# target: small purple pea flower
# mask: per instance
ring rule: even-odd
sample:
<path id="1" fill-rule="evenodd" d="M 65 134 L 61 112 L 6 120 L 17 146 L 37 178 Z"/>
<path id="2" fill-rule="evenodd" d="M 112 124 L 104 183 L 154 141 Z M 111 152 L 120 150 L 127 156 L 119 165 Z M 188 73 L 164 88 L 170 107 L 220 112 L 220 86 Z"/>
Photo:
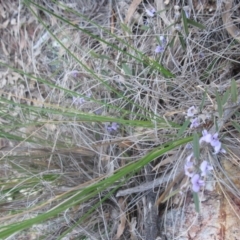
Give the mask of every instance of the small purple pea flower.
<path id="1" fill-rule="evenodd" d="M 148 16 L 153 17 L 155 16 L 156 11 L 153 7 L 152 9 L 148 10 L 150 9 L 146 9 L 146 12 Z"/>
<path id="2" fill-rule="evenodd" d="M 201 176 L 205 176 L 206 175 L 212 170 L 213 170 L 213 168 L 208 162 L 204 160 L 201 164 L 200 167 L 201 172 Z"/>
<path id="3" fill-rule="evenodd" d="M 73 95 L 73 99 L 71 100 L 73 100 L 72 104 L 76 106 L 79 106 L 86 102 L 85 98 L 83 97 L 74 97 Z M 91 97 L 91 93 L 89 93 L 85 96 L 87 97 Z"/>
<path id="4" fill-rule="evenodd" d="M 118 130 L 119 126 L 119 124 L 115 122 L 111 122 L 113 123 L 109 126 L 107 126 L 107 130 L 110 132 L 113 132 Z"/>
<path id="5" fill-rule="evenodd" d="M 199 174 L 195 174 L 191 179 L 192 186 L 192 190 L 195 192 L 199 192 L 200 188 L 205 185 L 203 180 L 200 179 L 200 175 Z"/>
<path id="6" fill-rule="evenodd" d="M 164 47 L 158 45 L 155 50 L 155 53 L 163 53 L 164 51 Z"/>
<path id="7" fill-rule="evenodd" d="M 210 143 L 210 144 L 214 149 L 214 154 L 218 154 L 220 152 L 225 153 L 227 152 L 223 149 L 221 149 L 221 143 L 218 138 L 218 133 L 213 134 L 213 135 L 209 133 L 208 132 L 208 131 L 204 129 L 202 132 L 202 136 L 199 141 L 200 145 L 203 142 Z"/>
<path id="8" fill-rule="evenodd" d="M 196 118 L 190 120 L 191 122 L 190 128 L 197 128 L 200 124 L 199 120 L 196 116 Z"/>
<path id="9" fill-rule="evenodd" d="M 189 117 L 193 117 L 197 112 L 197 110 L 195 106 L 191 106 L 187 111 L 187 116 Z"/>

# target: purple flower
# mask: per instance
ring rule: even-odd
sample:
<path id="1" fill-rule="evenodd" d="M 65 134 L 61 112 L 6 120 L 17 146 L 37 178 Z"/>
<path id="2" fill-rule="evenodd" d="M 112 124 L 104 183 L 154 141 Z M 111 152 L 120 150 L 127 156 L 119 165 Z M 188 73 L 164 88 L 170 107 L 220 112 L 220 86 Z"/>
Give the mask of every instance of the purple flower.
<path id="1" fill-rule="evenodd" d="M 159 39 L 161 43 L 162 46 L 165 46 L 167 43 L 166 38 L 164 36 L 160 35 Z"/>
<path id="2" fill-rule="evenodd" d="M 155 53 L 162 53 L 164 51 L 164 47 L 158 45 L 155 50 Z"/>
<path id="3" fill-rule="evenodd" d="M 76 97 L 73 96 L 73 104 L 76 105 L 81 105 L 85 102 L 86 102 L 84 98 Z"/>
<path id="4" fill-rule="evenodd" d="M 110 132 L 117 131 L 119 127 L 119 124 L 115 122 L 114 122 L 109 126 L 107 126 L 107 130 Z"/>
<path id="5" fill-rule="evenodd" d="M 186 164 L 184 166 L 185 175 L 189 177 L 192 177 L 193 175 L 193 171 L 192 173 L 193 167 L 193 162 L 186 162 Z"/>
<path id="6" fill-rule="evenodd" d="M 195 106 L 191 106 L 187 111 L 187 116 L 189 117 L 193 117 L 197 112 L 197 110 Z"/>
<path id="7" fill-rule="evenodd" d="M 75 70 L 74 70 L 70 72 L 71 75 L 76 78 L 78 75 L 79 71 Z"/>
<path id="8" fill-rule="evenodd" d="M 202 133 L 203 136 L 200 138 L 199 143 L 201 144 L 203 141 L 211 144 L 211 145 L 214 149 L 214 154 L 218 154 L 219 152 L 223 152 L 223 153 L 227 151 L 221 149 L 221 143 L 218 138 L 218 133 L 213 134 L 213 135 L 207 132 L 207 130 L 203 130 Z"/>
<path id="9" fill-rule="evenodd" d="M 201 186 L 204 186 L 204 181 L 200 179 L 200 175 L 199 174 L 195 174 L 192 178 L 191 180 L 192 186 L 192 190 L 195 192 L 199 192 Z"/>
<path id="10" fill-rule="evenodd" d="M 212 170 L 213 170 L 213 168 L 207 161 L 203 161 L 200 166 L 201 174 L 201 176 L 205 176 L 207 174 Z"/>
<path id="11" fill-rule="evenodd" d="M 191 158 L 193 157 L 193 153 L 192 153 L 187 157 L 186 162 L 184 166 L 185 175 L 189 177 L 192 177 L 193 175 L 193 169 L 194 165 L 193 167 L 193 162 L 191 162 Z"/>
<path id="12" fill-rule="evenodd" d="M 72 100 L 74 101 L 71 103 L 77 106 L 79 106 L 86 102 L 85 98 L 83 97 L 74 97 L 74 95 Z M 91 97 L 91 93 L 89 93 L 85 96 L 87 97 Z"/>
<path id="13" fill-rule="evenodd" d="M 155 16 L 156 10 L 153 8 L 149 10 L 147 9 L 146 8 L 146 12 L 148 16 L 153 17 Z"/>
<path id="14" fill-rule="evenodd" d="M 161 35 L 159 38 L 160 42 L 160 45 L 157 46 L 155 50 L 155 53 L 160 53 L 164 52 L 164 49 L 167 43 L 167 42 L 164 36 Z"/>
<path id="15" fill-rule="evenodd" d="M 199 120 L 196 116 L 196 118 L 190 120 L 191 122 L 190 128 L 197 128 L 200 124 Z"/>
<path id="16" fill-rule="evenodd" d="M 202 132 L 202 136 L 199 141 L 200 145 L 204 140 L 204 142 L 211 143 L 212 139 L 212 136 L 209 132 L 208 134 L 208 131 L 204 129 Z"/>

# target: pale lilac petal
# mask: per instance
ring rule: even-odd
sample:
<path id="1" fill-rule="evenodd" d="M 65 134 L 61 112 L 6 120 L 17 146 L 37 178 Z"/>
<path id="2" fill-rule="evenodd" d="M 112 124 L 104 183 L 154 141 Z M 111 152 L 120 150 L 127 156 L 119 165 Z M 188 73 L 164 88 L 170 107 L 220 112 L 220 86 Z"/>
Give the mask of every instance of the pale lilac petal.
<path id="1" fill-rule="evenodd" d="M 119 124 L 115 122 L 111 123 L 113 124 L 107 126 L 107 131 L 111 132 L 110 133 L 118 130 L 119 126 Z"/>
<path id="2" fill-rule="evenodd" d="M 208 174 L 209 171 L 213 170 L 213 168 L 207 161 L 203 161 L 200 166 L 200 169 L 202 173 L 201 172 L 201 176 L 206 176 L 204 175 Z"/>
<path id="3" fill-rule="evenodd" d="M 186 162 L 186 164 L 184 166 L 185 175 L 189 177 L 192 177 L 193 175 L 193 171 L 192 173 L 193 167 L 193 163 L 191 162 Z"/>
<path id="4" fill-rule="evenodd" d="M 114 122 L 113 121 L 111 128 L 116 131 L 117 130 L 119 126 L 118 123 Z"/>
<path id="5" fill-rule="evenodd" d="M 157 46 L 155 50 L 155 53 L 162 53 L 164 51 L 164 47 L 160 46 Z"/>
<path id="6" fill-rule="evenodd" d="M 220 152 L 225 154 L 226 152 L 226 150 L 222 148 L 220 151 Z"/>
<path id="7" fill-rule="evenodd" d="M 161 35 L 160 35 L 159 39 L 162 44 L 165 45 L 167 42 L 165 37 Z"/>
<path id="8" fill-rule="evenodd" d="M 187 116 L 189 117 L 193 117 L 197 112 L 197 108 L 196 110 L 195 106 L 191 106 L 187 111 Z"/>
<path id="9" fill-rule="evenodd" d="M 199 174 L 195 174 L 192 178 L 191 180 L 192 186 L 193 191 L 195 192 L 199 192 L 201 186 L 204 186 L 204 181 L 200 179 L 200 178 Z"/>
<path id="10" fill-rule="evenodd" d="M 221 148 L 221 142 L 219 142 L 219 144 L 215 146 L 214 147 L 214 154 L 218 154 L 220 152 Z"/>
<path id="11" fill-rule="evenodd" d="M 195 118 L 191 120 L 191 123 L 190 128 L 197 128 L 200 124 L 200 123 L 198 118 Z"/>
<path id="12" fill-rule="evenodd" d="M 191 153 L 186 159 L 187 162 L 191 161 L 192 156 L 193 158 L 193 153 Z"/>
<path id="13" fill-rule="evenodd" d="M 147 9 L 146 8 L 146 12 L 148 16 L 153 17 L 155 16 L 156 10 L 153 8 L 149 10 Z"/>
<path id="14" fill-rule="evenodd" d="M 200 138 L 199 142 L 201 145 L 202 142 L 211 143 L 212 139 L 212 135 L 210 134 L 208 134 Z"/>
<path id="15" fill-rule="evenodd" d="M 216 134 L 213 134 L 213 138 L 214 140 L 218 140 L 218 133 L 214 133 Z"/>
<path id="16" fill-rule="evenodd" d="M 205 136 L 209 134 L 207 130 L 205 128 L 202 132 L 202 135 Z"/>

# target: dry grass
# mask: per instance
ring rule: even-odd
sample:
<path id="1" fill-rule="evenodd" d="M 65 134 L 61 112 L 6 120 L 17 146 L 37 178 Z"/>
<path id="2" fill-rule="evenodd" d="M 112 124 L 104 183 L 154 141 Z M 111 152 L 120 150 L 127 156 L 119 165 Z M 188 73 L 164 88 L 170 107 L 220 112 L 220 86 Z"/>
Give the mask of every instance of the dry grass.
<path id="1" fill-rule="evenodd" d="M 215 123 L 219 122 L 219 131 L 228 154 L 217 156 L 201 150 L 202 157 L 208 159 L 214 167 L 214 174 L 208 181 L 220 183 L 214 188 L 213 195 L 222 200 L 219 209 L 230 205 L 239 217 L 239 180 L 236 176 L 239 168 L 239 132 L 232 122 L 239 123 L 238 106 L 234 106 L 234 113 L 228 111 L 233 105 L 230 100 L 224 106 L 224 115 L 222 123 L 217 111 L 216 91 L 222 96 L 231 88 L 231 80 L 235 79 L 238 88 L 240 59 L 239 48 L 239 38 L 232 26 L 239 28 L 239 1 L 233 1 L 233 8 L 229 9 L 222 0 L 209 6 L 208 1 L 194 1 L 191 7 L 191 19 L 206 26 L 204 30 L 193 26 L 189 27 L 189 35 L 185 39 L 186 49 L 184 49 L 177 35 L 176 26 L 180 24 L 184 35 L 182 21 L 174 25 L 177 13 L 172 2 L 166 5 L 153 0 L 141 1 L 128 24 L 123 24 L 132 1 L 124 0 L 86 1 L 65 0 L 60 3 L 48 0 L 33 2 L 46 9 L 46 12 L 25 1 L 3 1 L 0 8 L 1 36 L 0 60 L 1 122 L 1 164 L 0 175 L 2 190 L 0 201 L 1 209 L 1 223 L 9 224 L 40 215 L 57 206 L 66 198 L 102 179 L 112 175 L 127 164 L 139 160 L 156 147 L 171 141 L 191 135 L 194 131 L 187 128 L 182 135 L 177 137 L 178 127 L 171 127 L 172 122 L 181 126 L 184 122 L 187 109 L 193 105 L 199 107 L 203 102 L 203 95 L 207 92 L 202 113 L 211 115 L 215 121 L 210 121 L 209 129 L 214 129 Z M 90 215 L 80 224 L 78 222 L 93 206 L 101 201 L 118 183 L 81 204 L 77 204 L 51 219 L 7 239 L 56 239 L 60 236 L 64 239 L 143 239 L 152 240 L 159 236 L 171 239 L 187 239 L 178 235 L 179 231 L 189 229 L 188 220 L 196 216 L 194 208 L 188 206 L 193 202 L 190 188 L 185 186 L 181 175 L 185 159 L 190 151 L 184 146 L 180 146 L 156 159 L 122 183 L 121 190 L 128 190 L 127 194 L 112 194 L 94 210 L 94 214 Z M 98 116 L 103 116 L 136 121 L 150 121 L 155 127 L 120 124 L 119 130 L 110 132 L 106 128 L 112 123 L 97 120 Z M 165 37 L 169 45 L 162 54 L 155 54 L 154 50 L 158 44 L 157 38 L 161 35 Z M 175 76 L 171 78 L 164 77 L 150 62 L 154 60 L 160 63 Z M 92 114 L 92 121 L 86 121 L 72 114 L 67 116 L 68 111 L 76 113 Z M 146 17 L 145 11 L 153 5 L 159 12 L 154 18 Z M 170 198 L 169 194 L 179 189 L 185 189 L 183 195 Z M 160 196 L 167 201 L 149 210 L 149 204 L 154 205 Z M 169 123 L 161 128 L 158 124 L 162 117 Z M 200 197 L 202 202 L 207 201 L 202 193 Z M 84 102 L 75 103 L 81 101 L 79 96 L 85 97 Z M 136 56 L 143 61 L 138 61 L 130 55 Z M 205 211 L 210 211 L 207 207 L 202 213 L 203 219 Z M 215 205 L 214 200 L 209 205 Z M 145 55 L 147 60 L 141 59 Z M 158 185 L 153 184 L 158 180 Z M 144 25 L 147 19 L 148 25 Z"/>

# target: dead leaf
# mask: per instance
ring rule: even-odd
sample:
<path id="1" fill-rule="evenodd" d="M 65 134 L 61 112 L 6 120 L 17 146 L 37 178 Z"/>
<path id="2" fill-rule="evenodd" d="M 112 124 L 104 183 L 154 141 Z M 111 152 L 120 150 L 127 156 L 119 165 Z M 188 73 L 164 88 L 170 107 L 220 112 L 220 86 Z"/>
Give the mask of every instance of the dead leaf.
<path id="1" fill-rule="evenodd" d="M 126 24 L 129 23 L 132 17 L 138 6 L 141 2 L 143 0 L 133 0 L 133 1 L 130 6 L 127 12 L 126 19 L 125 17 L 125 22 Z"/>
<path id="2" fill-rule="evenodd" d="M 231 10 L 233 5 L 233 1 L 232 0 L 230 1 L 226 1 L 225 4 L 225 11 L 222 12 L 222 18 L 224 25 L 225 26 L 227 31 L 233 38 L 239 42 L 240 42 L 240 29 L 233 23 L 232 14 Z"/>
<path id="3" fill-rule="evenodd" d="M 126 215 L 125 210 L 126 206 L 126 202 L 124 198 L 120 198 L 118 201 L 118 203 L 120 207 L 120 221 L 117 231 L 117 235 L 116 233 L 115 239 L 119 239 L 123 233 L 126 225 Z"/>

